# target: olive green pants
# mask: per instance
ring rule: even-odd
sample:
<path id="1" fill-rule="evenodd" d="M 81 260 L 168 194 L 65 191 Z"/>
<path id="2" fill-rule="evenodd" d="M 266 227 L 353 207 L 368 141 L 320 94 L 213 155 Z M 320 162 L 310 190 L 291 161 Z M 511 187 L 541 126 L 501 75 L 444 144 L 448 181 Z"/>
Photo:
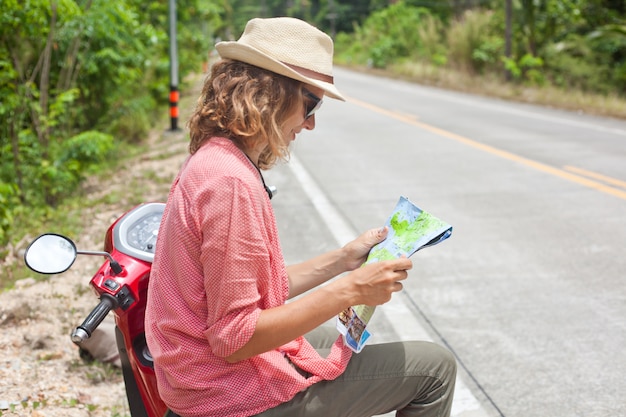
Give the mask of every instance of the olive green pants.
<path id="1" fill-rule="evenodd" d="M 353 355 L 345 372 L 335 380 L 316 383 L 304 391 L 299 393 L 290 401 L 259 414 L 258 417 L 367 417 L 396 411 L 397 417 L 449 417 L 451 409 L 456 375 L 456 361 L 451 353 L 438 345 L 428 342 L 412 341 L 367 345 L 361 353 Z M 338 336 L 338 332 L 332 328 L 323 327 L 305 336 L 309 342 L 325 357 Z"/>

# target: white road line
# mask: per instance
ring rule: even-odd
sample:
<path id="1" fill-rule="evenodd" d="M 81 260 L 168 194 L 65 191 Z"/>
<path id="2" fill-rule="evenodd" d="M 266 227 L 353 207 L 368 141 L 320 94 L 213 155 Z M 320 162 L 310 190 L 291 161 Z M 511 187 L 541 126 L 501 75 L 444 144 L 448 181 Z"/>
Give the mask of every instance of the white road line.
<path id="1" fill-rule="evenodd" d="M 325 193 L 318 187 L 317 183 L 313 180 L 294 154 L 291 151 L 289 163 L 286 164 L 291 170 L 302 186 L 305 193 L 311 201 L 333 235 L 338 244 L 342 246 L 354 239 L 358 235 L 331 203 L 327 198 Z"/>
<path id="2" fill-rule="evenodd" d="M 358 234 L 328 199 L 324 193 L 292 152 L 288 166 L 301 184 L 305 193 L 312 203 L 340 246 L 354 239 Z M 379 319 L 401 317 L 401 320 L 386 320 L 402 340 L 432 340 L 426 331 L 401 297 L 394 296 L 390 302 L 377 308 L 384 312 Z M 481 405 L 461 378 L 457 377 L 454 402 L 451 415 L 455 417 L 484 417 L 488 415 Z"/>

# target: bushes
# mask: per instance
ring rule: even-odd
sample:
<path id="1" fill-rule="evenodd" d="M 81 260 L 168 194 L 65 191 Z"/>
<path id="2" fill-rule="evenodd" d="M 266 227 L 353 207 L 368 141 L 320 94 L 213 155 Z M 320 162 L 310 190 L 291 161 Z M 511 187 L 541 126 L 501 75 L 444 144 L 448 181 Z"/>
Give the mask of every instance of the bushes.
<path id="1" fill-rule="evenodd" d="M 400 59 L 418 55 L 423 48 L 417 29 L 420 25 L 422 19 L 430 16 L 426 9 L 408 6 L 403 3 L 396 3 L 369 16 L 361 26 L 356 25 L 353 36 L 342 35 L 337 38 L 336 47 L 340 60 L 361 64 L 367 64 L 376 68 L 384 68 L 389 64 Z"/>
<path id="2" fill-rule="evenodd" d="M 4 0 L 0 24 L 0 161 L 0 248 L 9 240 L 11 221 L 17 213 L 44 207 L 53 207 L 75 191 L 86 174 L 93 172 L 123 144 L 142 142 L 155 119 L 155 110 L 161 105 L 161 114 L 167 114 L 169 86 L 168 2 L 80 0 L 32 0 L 28 1 Z M 207 23 L 219 21 L 219 7 L 204 0 L 179 0 L 179 51 L 181 80 L 192 70 L 197 70 L 206 58 L 211 37 L 202 35 L 211 31 Z"/>
<path id="3" fill-rule="evenodd" d="M 446 34 L 446 40 L 449 62 L 451 66 L 469 73 L 483 73 L 499 65 L 499 58 L 504 54 L 504 41 L 498 32 L 493 11 L 467 10 L 460 19 L 454 20 L 448 28 Z"/>
<path id="4" fill-rule="evenodd" d="M 103 126 L 102 129 L 117 138 L 124 138 L 124 141 L 132 143 L 140 143 L 146 136 L 151 127 L 152 118 L 151 116 L 156 106 L 156 100 L 150 96 L 146 95 L 133 98 L 127 98 L 125 102 L 120 100 L 120 105 L 113 108 L 110 112 L 110 122 L 107 126 Z"/>
<path id="5" fill-rule="evenodd" d="M 469 11 L 464 14 L 462 19 L 456 20 L 447 26 L 427 9 L 409 6 L 401 2 L 374 13 L 360 26 L 356 26 L 353 35 L 341 34 L 337 37 L 336 47 L 339 61 L 372 66 L 376 68 L 384 68 L 393 63 L 408 60 L 422 60 L 438 66 L 446 65 L 470 72 L 481 72 L 485 69 L 499 65 L 500 57 L 503 52 L 503 39 L 497 36 L 497 21 L 493 19 L 494 13 L 487 11 Z"/>
<path id="6" fill-rule="evenodd" d="M 517 84 L 536 86 L 552 85 L 566 89 L 578 89 L 592 93 L 623 93 L 626 89 L 626 26 L 613 23 L 618 19 L 614 13 L 588 16 L 581 14 L 576 2 L 547 1 L 542 8 L 531 2 L 515 4 L 510 56 L 505 57 L 505 20 L 503 4 L 494 1 L 492 9 L 473 8 L 459 14 L 457 18 L 442 20 L 429 9 L 414 7 L 401 2 L 392 5 L 369 16 L 361 26 L 356 26 L 353 34 L 342 33 L 337 37 L 336 48 L 339 62 L 383 68 L 396 64 L 411 62 L 438 67 L 445 67 L 470 75 L 483 75 L 504 80 L 505 69 L 509 76 L 507 80 Z M 604 20 L 612 22 L 594 29 L 590 25 Z"/>
<path id="7" fill-rule="evenodd" d="M 112 138 L 91 130 L 104 127 L 118 132 L 124 132 L 124 125 L 112 123 L 112 112 L 117 111 L 119 102 L 126 102 L 135 95 L 145 94 L 150 83 L 164 80 L 146 78 L 147 69 L 150 65 L 149 56 L 157 54 L 158 49 L 152 40 L 155 32 L 152 26 L 141 25 L 130 0 L 112 2 L 99 1 L 79 2 L 71 0 L 18 2 L 14 0 L 6 0 L 0 20 L 0 65 L 3 69 L 1 94 L 0 122 L 4 130 L 0 140 L 2 150 L 0 180 L 16 193 L 20 205 L 32 207 L 43 204 L 53 206 L 75 189 L 86 171 L 94 166 L 113 146 Z M 142 119 L 140 114 L 134 113 L 129 126 Z M 0 214 L 5 218 L 10 218 L 9 208 Z M 132 134 L 145 133 L 147 122 L 138 131 Z"/>
<path id="8" fill-rule="evenodd" d="M 553 85 L 563 88 L 576 88 L 585 91 L 607 92 L 608 80 L 606 69 L 602 69 L 595 61 L 593 50 L 588 46 L 583 37 L 576 35 L 571 35 L 564 41 L 548 45 L 543 49 L 542 53 L 545 57 L 546 67 L 546 71 Z"/>
<path id="9" fill-rule="evenodd" d="M 66 140 L 61 144 L 55 164 L 60 170 L 63 166 L 70 175 L 70 180 L 77 183 L 92 169 L 98 165 L 107 161 L 114 149 L 114 140 L 113 136 L 96 131 L 86 131 Z"/>
<path id="10" fill-rule="evenodd" d="M 19 200 L 17 197 L 17 186 L 14 184 L 10 184 L 0 181 L 0 242 L 6 241 L 8 237 L 8 233 L 13 223 L 13 208 L 19 204 Z"/>

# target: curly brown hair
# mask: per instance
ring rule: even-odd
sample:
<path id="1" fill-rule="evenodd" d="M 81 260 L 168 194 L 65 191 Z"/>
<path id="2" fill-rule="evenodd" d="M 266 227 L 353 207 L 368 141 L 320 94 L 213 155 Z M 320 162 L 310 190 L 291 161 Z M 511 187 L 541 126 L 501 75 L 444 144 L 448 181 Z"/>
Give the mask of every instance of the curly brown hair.
<path id="1" fill-rule="evenodd" d="M 259 168 L 264 169 L 270 168 L 279 160 L 286 160 L 289 155 L 288 149 L 283 140 L 281 127 L 295 106 L 303 106 L 303 83 L 243 62 L 227 59 L 223 59 L 212 66 L 210 76 L 206 79 L 195 110 L 188 123 L 191 138 L 189 149 L 191 154 L 195 153 L 202 145 L 212 137 L 220 136 L 230 139 L 243 151 L 265 144 L 258 161 Z"/>

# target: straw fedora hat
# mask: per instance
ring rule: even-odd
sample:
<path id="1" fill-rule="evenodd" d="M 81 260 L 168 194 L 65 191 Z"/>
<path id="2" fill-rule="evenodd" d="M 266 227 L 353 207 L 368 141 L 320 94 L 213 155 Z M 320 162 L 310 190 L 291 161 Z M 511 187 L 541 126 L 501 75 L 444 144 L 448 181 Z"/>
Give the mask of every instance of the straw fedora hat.
<path id="1" fill-rule="evenodd" d="M 264 19 L 254 18 L 248 22 L 242 35 L 237 41 L 220 42 L 215 45 L 220 57 L 241 61 L 323 89 L 329 97 L 345 101 L 345 99 L 334 85 L 332 72 L 333 48 L 333 43 L 330 37 L 310 24 L 299 19 L 286 17 Z"/>

